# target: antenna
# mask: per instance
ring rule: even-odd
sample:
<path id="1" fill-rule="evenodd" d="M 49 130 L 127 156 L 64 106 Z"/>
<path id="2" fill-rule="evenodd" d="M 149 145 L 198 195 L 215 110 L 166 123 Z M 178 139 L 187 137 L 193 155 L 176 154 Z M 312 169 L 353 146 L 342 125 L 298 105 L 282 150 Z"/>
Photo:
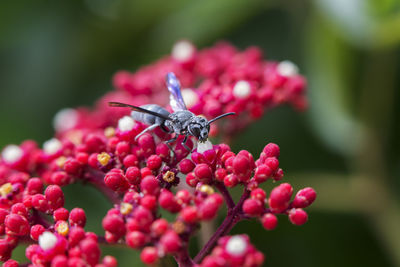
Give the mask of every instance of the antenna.
<path id="1" fill-rule="evenodd" d="M 237 113 L 233 112 L 228 112 L 230 113 L 226 113 L 216 117 L 217 118 L 214 118 L 207 123 L 210 124 L 213 122 L 215 122 L 215 121 L 227 116 L 234 115 Z"/>

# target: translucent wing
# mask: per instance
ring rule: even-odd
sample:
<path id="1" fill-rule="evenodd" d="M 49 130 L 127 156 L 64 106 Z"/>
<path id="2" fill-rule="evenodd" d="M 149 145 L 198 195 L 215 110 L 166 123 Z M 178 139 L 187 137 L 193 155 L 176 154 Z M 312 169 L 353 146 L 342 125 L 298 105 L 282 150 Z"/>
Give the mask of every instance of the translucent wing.
<path id="1" fill-rule="evenodd" d="M 186 106 L 183 99 L 181 92 L 180 83 L 179 81 L 174 74 L 174 73 L 171 72 L 167 74 L 166 79 L 166 83 L 167 87 L 170 92 L 170 104 L 175 113 L 176 111 L 187 110 Z"/>

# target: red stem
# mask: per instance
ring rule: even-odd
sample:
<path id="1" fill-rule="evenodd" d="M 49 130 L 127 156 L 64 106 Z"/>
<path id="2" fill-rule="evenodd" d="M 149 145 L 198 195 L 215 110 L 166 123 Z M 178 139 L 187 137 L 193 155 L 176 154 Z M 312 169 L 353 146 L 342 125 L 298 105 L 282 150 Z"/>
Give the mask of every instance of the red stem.
<path id="1" fill-rule="evenodd" d="M 206 244 L 196 256 L 194 259 L 194 263 L 200 263 L 203 259 L 212 249 L 216 244 L 219 238 L 229 233 L 229 232 L 233 227 L 238 222 L 243 219 L 242 214 L 242 206 L 244 201 L 249 197 L 250 191 L 245 189 L 239 201 L 233 208 L 228 210 L 228 215 L 213 235 Z M 225 189 L 228 193 L 230 197 L 229 192 Z"/>
<path id="2" fill-rule="evenodd" d="M 216 183 L 215 184 L 216 188 L 220 191 L 224 198 L 229 210 L 233 209 L 235 206 L 235 204 L 229 192 L 225 186 L 225 185 L 219 182 L 218 182 Z"/>

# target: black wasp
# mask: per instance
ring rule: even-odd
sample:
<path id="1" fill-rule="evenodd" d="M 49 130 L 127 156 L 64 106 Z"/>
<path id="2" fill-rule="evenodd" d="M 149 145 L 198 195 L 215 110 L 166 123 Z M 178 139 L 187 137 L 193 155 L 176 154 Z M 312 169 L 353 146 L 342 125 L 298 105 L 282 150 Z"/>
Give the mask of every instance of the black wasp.
<path id="1" fill-rule="evenodd" d="M 137 134 L 136 139 L 147 131 L 152 130 L 159 126 L 164 131 L 170 133 L 175 133 L 174 137 L 166 142 L 167 144 L 176 141 L 180 134 L 185 136 L 181 144 L 188 150 L 190 150 L 186 143 L 189 136 L 195 136 L 200 142 L 204 142 L 207 140 L 210 129 L 210 124 L 221 118 L 231 115 L 236 115 L 232 112 L 223 114 L 209 121 L 205 118 L 194 114 L 187 109 L 182 96 L 180 83 L 172 71 L 166 75 L 166 83 L 167 87 L 170 92 L 170 104 L 174 112 L 172 113 L 169 112 L 161 106 L 154 104 L 149 104 L 141 106 L 140 107 L 117 102 L 109 102 L 109 106 L 116 107 L 127 107 L 133 109 L 131 115 L 134 120 L 150 125 L 138 135 Z"/>

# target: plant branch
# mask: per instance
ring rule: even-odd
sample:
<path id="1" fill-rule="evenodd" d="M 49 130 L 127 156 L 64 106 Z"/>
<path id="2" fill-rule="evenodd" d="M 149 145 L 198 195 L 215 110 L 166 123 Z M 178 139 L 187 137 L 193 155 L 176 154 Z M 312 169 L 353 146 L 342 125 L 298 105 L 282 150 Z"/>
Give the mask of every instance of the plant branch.
<path id="1" fill-rule="evenodd" d="M 242 206 L 244 201 L 249 197 L 250 193 L 246 188 L 244 191 L 240 199 L 233 209 L 231 209 L 227 216 L 219 227 L 214 234 L 209 240 L 206 244 L 196 256 L 193 262 L 200 263 L 203 259 L 212 249 L 216 244 L 219 238 L 229 233 L 236 223 L 242 220 L 241 214 L 242 212 Z"/>
<path id="2" fill-rule="evenodd" d="M 216 188 L 218 189 L 224 198 L 229 210 L 233 209 L 235 206 L 235 204 L 229 192 L 225 186 L 225 185 L 219 182 L 218 182 L 216 183 L 215 184 Z"/>

